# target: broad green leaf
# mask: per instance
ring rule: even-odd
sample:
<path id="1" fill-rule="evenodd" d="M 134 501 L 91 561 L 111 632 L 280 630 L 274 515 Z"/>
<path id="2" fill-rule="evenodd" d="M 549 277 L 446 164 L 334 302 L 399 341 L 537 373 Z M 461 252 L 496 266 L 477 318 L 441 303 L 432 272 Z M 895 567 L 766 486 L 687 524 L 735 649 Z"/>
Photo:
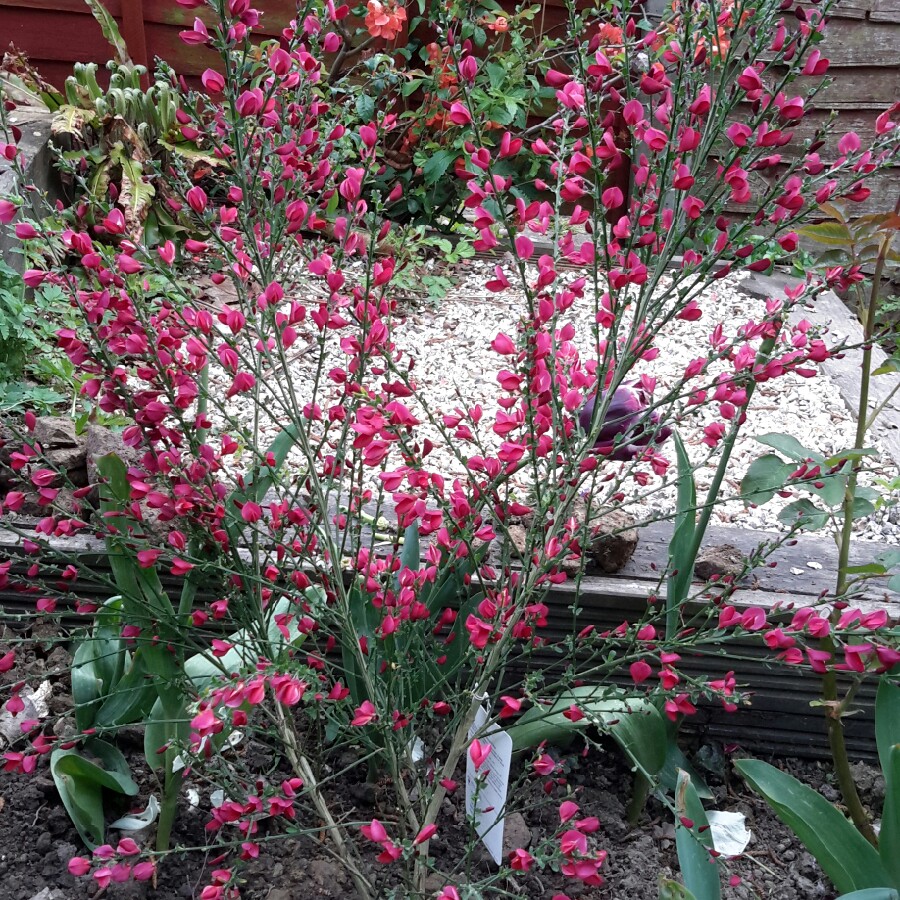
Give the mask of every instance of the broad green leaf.
<path id="1" fill-rule="evenodd" d="M 103 681 L 97 671 L 95 655 L 97 649 L 94 641 L 85 638 L 79 645 L 74 653 L 71 672 L 71 687 L 76 725 L 79 730 L 83 731 L 93 725 L 96 712 L 103 693 Z"/>
<path id="2" fill-rule="evenodd" d="M 780 522 L 790 526 L 798 525 L 809 530 L 816 530 L 825 526 L 829 518 L 829 514 L 818 507 L 810 500 L 806 498 L 802 498 L 787 505 L 779 512 L 777 517 Z"/>
<path id="3" fill-rule="evenodd" d="M 679 770 L 675 793 L 676 823 L 676 845 L 680 869 L 685 886 L 699 900 L 721 900 L 721 882 L 718 864 L 710 852 L 713 848 L 712 836 L 704 809 L 688 774 Z M 691 824 L 687 825 L 684 820 L 689 820 Z"/>
<path id="4" fill-rule="evenodd" d="M 604 732 L 610 734 L 629 758 L 651 777 L 656 776 L 664 766 L 666 741 L 663 717 L 654 704 L 641 700 L 626 700 L 609 696 L 607 688 L 586 686 L 574 688 L 559 695 L 553 704 L 532 707 L 507 729 L 516 751 L 536 746 L 545 740 L 551 743 L 570 736 L 576 731 L 595 724 Z M 574 723 L 563 714 L 574 704 L 584 713 L 584 718 Z"/>
<path id="5" fill-rule="evenodd" d="M 817 487 L 810 481 L 806 481 L 797 486 L 819 497 L 826 506 L 836 508 L 842 504 L 845 496 L 847 477 L 842 475 L 826 475 L 821 480 L 822 487 Z"/>
<path id="6" fill-rule="evenodd" d="M 840 223 L 845 224 L 847 223 L 847 217 L 845 211 L 839 206 L 830 202 L 825 202 L 819 205 L 819 209 L 826 215 Z"/>
<path id="7" fill-rule="evenodd" d="M 422 171 L 425 185 L 430 186 L 438 182 L 447 172 L 459 154 L 456 151 L 445 149 L 436 152 L 429 156 L 422 167 Z"/>
<path id="8" fill-rule="evenodd" d="M 881 828 L 878 836 L 879 854 L 885 868 L 891 877 L 890 883 L 900 888 L 900 788 L 900 743 L 895 743 L 891 748 L 887 767 L 882 769 L 886 785 L 885 797 L 881 821 Z"/>
<path id="9" fill-rule="evenodd" d="M 872 375 L 892 374 L 895 373 L 900 372 L 900 360 L 894 357 L 890 357 L 880 366 L 874 370 L 873 369 Z"/>
<path id="10" fill-rule="evenodd" d="M 401 569 L 406 568 L 414 572 L 418 571 L 420 564 L 420 538 L 419 533 L 418 520 L 414 520 L 413 523 L 406 528 L 404 534 L 404 540 L 400 554 Z"/>
<path id="11" fill-rule="evenodd" d="M 138 787 L 131 778 L 126 760 L 117 748 L 103 741 L 91 740 L 86 743 L 83 750 L 55 750 L 51 753 L 50 766 L 51 775 L 70 818 L 87 846 L 92 849 L 104 842 L 104 820 L 102 794 L 104 788 L 129 796 L 135 796 L 138 792 Z"/>
<path id="12" fill-rule="evenodd" d="M 798 462 L 803 462 L 809 459 L 822 463 L 823 458 L 820 454 L 804 446 L 795 438 L 788 434 L 772 432 L 753 437 L 758 442 L 775 449 L 789 459 Z"/>
<path id="13" fill-rule="evenodd" d="M 753 461 L 741 483 L 740 489 L 741 497 L 745 503 L 753 503 L 761 506 L 771 500 L 775 493 L 783 488 L 789 477 L 796 469 L 795 464 L 785 462 L 778 456 L 774 454 L 767 454 Z"/>
<path id="14" fill-rule="evenodd" d="M 697 900 L 697 898 L 685 887 L 677 882 L 667 879 L 660 879 L 658 900 Z"/>
<path id="15" fill-rule="evenodd" d="M 845 224 L 838 222 L 821 222 L 798 229 L 798 233 L 803 237 L 820 244 L 833 248 L 851 248 L 853 244 L 853 236 Z"/>
<path id="16" fill-rule="evenodd" d="M 143 648 L 139 648 L 132 656 L 122 676 L 106 695 L 94 718 L 95 725 L 102 727 L 114 727 L 141 721 L 151 709 L 157 698 L 157 688 L 144 663 Z"/>
<path id="17" fill-rule="evenodd" d="M 890 884 L 890 878 L 881 863 L 878 853 L 843 814 L 816 791 L 791 776 L 760 760 L 737 760 L 734 765 L 750 787 L 765 799 L 778 817 L 789 827 L 817 861 L 824 872 L 840 892 L 849 892 L 869 888 L 879 888 Z"/>

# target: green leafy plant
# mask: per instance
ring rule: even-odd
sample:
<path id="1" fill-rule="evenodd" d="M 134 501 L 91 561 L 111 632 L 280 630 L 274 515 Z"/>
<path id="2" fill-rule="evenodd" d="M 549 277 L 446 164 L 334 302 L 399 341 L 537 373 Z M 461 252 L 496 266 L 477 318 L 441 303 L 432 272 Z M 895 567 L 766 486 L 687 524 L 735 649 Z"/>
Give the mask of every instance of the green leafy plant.
<path id="1" fill-rule="evenodd" d="M 33 291 L 26 289 L 22 276 L 0 261 L 0 412 L 28 409 L 38 412 L 55 412 L 70 401 L 74 386 L 74 368 L 56 346 L 55 331 L 68 323 L 71 317 L 71 309 L 62 291 L 57 286 L 45 285 Z"/>
<path id="2" fill-rule="evenodd" d="M 876 699 L 876 742 L 886 787 L 881 829 L 877 839 L 877 847 L 872 845 L 843 814 L 816 791 L 791 776 L 760 760 L 737 760 L 734 765 L 750 787 L 765 799 L 779 818 L 794 832 L 840 892 L 876 891 L 873 897 L 895 896 L 900 884 L 900 687 L 888 676 L 882 676 Z"/>
<path id="3" fill-rule="evenodd" d="M 900 260 L 892 244 L 900 230 L 900 198 L 893 211 L 851 218 L 841 206 L 829 202 L 819 207 L 828 220 L 804 226 L 798 233 L 826 248 L 817 258 L 817 265 L 825 270 L 826 280 L 855 294 L 863 335 L 855 446 L 826 459 L 788 435 L 770 434 L 757 439 L 780 452 L 781 456 L 770 453 L 753 462 L 740 488 L 746 502 L 765 503 L 784 487 L 799 488 L 811 496 L 798 499 L 784 509 L 779 518 L 793 526 L 814 530 L 833 523 L 838 551 L 838 572 L 834 596 L 843 597 L 867 577 L 888 575 L 890 566 L 877 562 L 860 570 L 850 565 L 850 551 L 854 520 L 873 514 L 880 499 L 879 491 L 858 484 L 864 461 L 876 452 L 865 446 L 869 430 L 897 389 L 871 412 L 869 406 L 871 379 L 878 374 L 895 370 L 893 365 L 873 368 L 873 354 L 884 274 Z M 852 775 L 843 732 L 842 717 L 849 714 L 856 687 L 852 687 L 843 698 L 839 698 L 837 676 L 833 668 L 826 666 L 823 676 L 822 696 L 832 757 L 840 789 L 854 823 L 872 844 L 877 843 L 873 828 L 861 804 Z M 833 659 L 837 646 L 830 633 L 821 640 L 821 649 Z M 840 611 L 836 608 L 830 616 L 833 624 L 839 620 Z M 865 267 L 871 267 L 871 278 L 867 277 Z"/>

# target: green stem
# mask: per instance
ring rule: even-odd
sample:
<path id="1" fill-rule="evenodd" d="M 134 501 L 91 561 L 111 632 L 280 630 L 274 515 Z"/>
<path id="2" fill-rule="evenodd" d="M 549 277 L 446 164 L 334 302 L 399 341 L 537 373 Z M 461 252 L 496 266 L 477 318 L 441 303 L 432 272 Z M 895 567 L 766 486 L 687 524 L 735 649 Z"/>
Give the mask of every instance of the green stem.
<path id="1" fill-rule="evenodd" d="M 177 803 L 180 792 L 181 774 L 174 772 L 174 761 L 178 754 L 178 748 L 170 745 L 165 754 L 165 772 L 163 784 L 163 794 L 156 835 L 156 850 L 163 853 L 169 849 L 171 834 L 177 812 Z"/>
<path id="2" fill-rule="evenodd" d="M 870 843 L 877 847 L 878 840 L 858 793 L 851 769 L 843 728 L 842 719 L 851 696 L 842 703 L 838 702 L 837 674 L 830 667 L 823 676 L 822 693 L 827 709 L 826 724 L 834 769 L 844 803 L 856 827 Z M 860 396 L 858 404 L 855 449 L 863 449 L 867 430 L 871 423 L 868 412 L 868 401 L 870 389 L 875 324 L 881 281 L 893 235 L 889 234 L 883 237 L 873 276 L 872 287 L 863 318 L 864 345 L 861 366 Z M 839 542 L 838 572 L 835 595 L 838 599 L 846 593 L 849 581 L 848 570 L 860 459 L 852 463 L 843 500 L 843 519 Z M 833 637 L 830 635 L 820 643 L 822 648 L 831 654 L 833 664 L 836 647 Z M 900 197 L 894 208 L 895 215 L 900 214 Z M 835 609 L 831 618 L 834 625 L 839 614 Z"/>

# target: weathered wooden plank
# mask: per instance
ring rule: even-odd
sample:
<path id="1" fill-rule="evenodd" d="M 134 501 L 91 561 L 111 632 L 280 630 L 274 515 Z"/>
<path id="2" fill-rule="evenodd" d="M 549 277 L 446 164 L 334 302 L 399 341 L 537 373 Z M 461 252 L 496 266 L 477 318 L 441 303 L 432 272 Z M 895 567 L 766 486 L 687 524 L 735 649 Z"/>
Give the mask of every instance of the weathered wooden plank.
<path id="1" fill-rule="evenodd" d="M 51 17 L 45 9 L 25 8 L 11 8 L 3 13 L 3 43 L 11 41 L 27 53 L 33 61 L 52 60 L 72 62 L 79 61 L 106 61 L 110 55 L 110 49 L 102 34 L 99 26 L 92 16 L 68 11 L 54 12 Z"/>
<path id="2" fill-rule="evenodd" d="M 837 68 L 830 70 L 828 77 L 834 80 L 817 94 L 814 101 L 817 107 L 824 109 L 872 109 L 881 110 L 890 106 L 900 94 L 900 65 L 893 67 L 855 67 Z M 820 83 L 820 79 L 804 78 L 794 82 L 790 89 L 805 97 L 807 92 Z M 898 35 L 898 55 L 900 55 L 900 35 Z"/>
<path id="3" fill-rule="evenodd" d="M 828 23 L 824 40 L 819 48 L 823 54 L 829 58 L 833 67 L 882 65 L 891 67 L 900 65 L 900 32 L 892 22 L 880 22 L 868 20 L 834 19 Z"/>
<path id="4" fill-rule="evenodd" d="M 839 0 L 832 8 L 829 14 L 830 19 L 865 19 L 867 14 L 870 12 L 873 6 L 874 0 Z M 811 2 L 804 2 L 799 5 L 808 10 L 819 10 L 818 6 Z"/>
<path id="5" fill-rule="evenodd" d="M 833 68 L 849 66 L 887 66 L 891 67 L 900 65 L 900 53 L 898 53 L 898 29 L 892 22 L 878 22 L 865 19 L 846 19 L 836 18 L 829 22 L 825 32 L 825 38 L 818 48 L 831 62 Z M 761 55 L 761 59 L 772 59 L 772 54 L 768 52 Z"/>
<path id="6" fill-rule="evenodd" d="M 879 21 L 895 23 L 900 23 L 900 0 L 874 0 L 873 7 L 869 17 L 874 21 Z"/>
<path id="7" fill-rule="evenodd" d="M 0 0 L 0 7 L 10 7 L 31 10 L 29 11 L 43 10 L 54 12 L 64 12 L 77 13 L 90 16 L 88 8 L 83 0 Z M 121 0 L 103 0 L 104 4 L 112 16 L 117 17 L 121 15 Z M 4 13 L 3 21 L 4 27 L 7 21 Z M 45 28 L 50 20 L 45 18 Z"/>

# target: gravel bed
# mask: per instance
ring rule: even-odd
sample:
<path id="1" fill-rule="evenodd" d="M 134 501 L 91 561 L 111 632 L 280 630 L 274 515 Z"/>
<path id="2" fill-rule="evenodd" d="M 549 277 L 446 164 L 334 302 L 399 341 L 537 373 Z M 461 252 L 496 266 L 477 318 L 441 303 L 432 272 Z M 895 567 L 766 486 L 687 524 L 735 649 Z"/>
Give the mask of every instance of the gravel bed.
<path id="1" fill-rule="evenodd" d="M 501 293 L 488 293 L 483 286 L 496 264 L 476 258 L 457 268 L 458 283 L 438 304 L 403 303 L 393 336 L 399 349 L 415 358 L 414 372 L 419 392 L 432 410 L 447 411 L 480 403 L 484 411 L 481 434 L 497 447 L 500 441 L 490 430 L 500 393 L 495 377 L 508 362 L 488 346 L 499 331 L 513 335 L 525 299 L 513 287 Z M 790 374 L 760 385 L 751 403 L 712 522 L 716 524 L 770 531 L 784 530 L 776 515 L 792 498 L 776 497 L 764 506 L 747 509 L 737 495 L 740 481 L 753 460 L 769 450 L 752 437 L 772 431 L 792 434 L 806 446 L 827 454 L 854 446 L 855 421 L 829 377 L 821 372 L 812 379 Z M 656 377 L 658 398 L 677 383 L 689 361 L 705 352 L 713 324 L 721 322 L 727 335 L 733 335 L 742 324 L 763 314 L 764 301 L 741 289 L 740 275 L 718 281 L 700 301 L 704 316 L 694 322 L 674 321 L 657 341 L 659 356 L 651 362 L 640 362 L 635 372 Z M 703 427 L 717 419 L 713 405 L 693 410 L 679 428 L 696 469 L 697 496 L 702 498 L 713 477 L 716 458 L 708 459 L 709 450 L 701 443 Z M 665 481 L 651 474 L 643 487 L 634 483 L 628 506 L 639 521 L 671 515 L 674 510 L 673 464 Z M 307 352 L 295 352 L 289 374 L 297 398 L 305 403 L 311 393 L 318 355 L 311 330 L 294 347 L 310 341 Z M 900 543 L 897 509 L 880 512 L 857 523 L 856 534 L 861 539 Z M 465 471 L 437 430 L 425 421 L 416 432 L 436 445 L 428 459 L 431 469 L 450 477 Z M 575 302 L 566 317 L 576 328 L 575 342 L 584 360 L 590 357 L 593 304 L 588 296 Z M 880 477 L 895 478 L 898 471 L 884 453 L 873 461 Z M 247 402 L 237 397 L 227 407 L 238 419 L 249 422 L 250 410 Z M 328 339 L 328 350 L 336 356 L 325 369 L 342 359 L 337 336 Z M 263 438 L 278 432 L 277 415 L 262 423 Z M 414 412 L 422 410 L 414 398 L 404 400 Z M 228 380 L 213 373 L 213 383 L 228 384 Z M 867 472 L 862 483 L 873 483 L 875 475 Z M 325 407 L 325 397 L 320 386 L 319 404 Z M 675 458 L 669 444 L 667 456 Z M 309 286 L 318 294 L 319 285 Z"/>

